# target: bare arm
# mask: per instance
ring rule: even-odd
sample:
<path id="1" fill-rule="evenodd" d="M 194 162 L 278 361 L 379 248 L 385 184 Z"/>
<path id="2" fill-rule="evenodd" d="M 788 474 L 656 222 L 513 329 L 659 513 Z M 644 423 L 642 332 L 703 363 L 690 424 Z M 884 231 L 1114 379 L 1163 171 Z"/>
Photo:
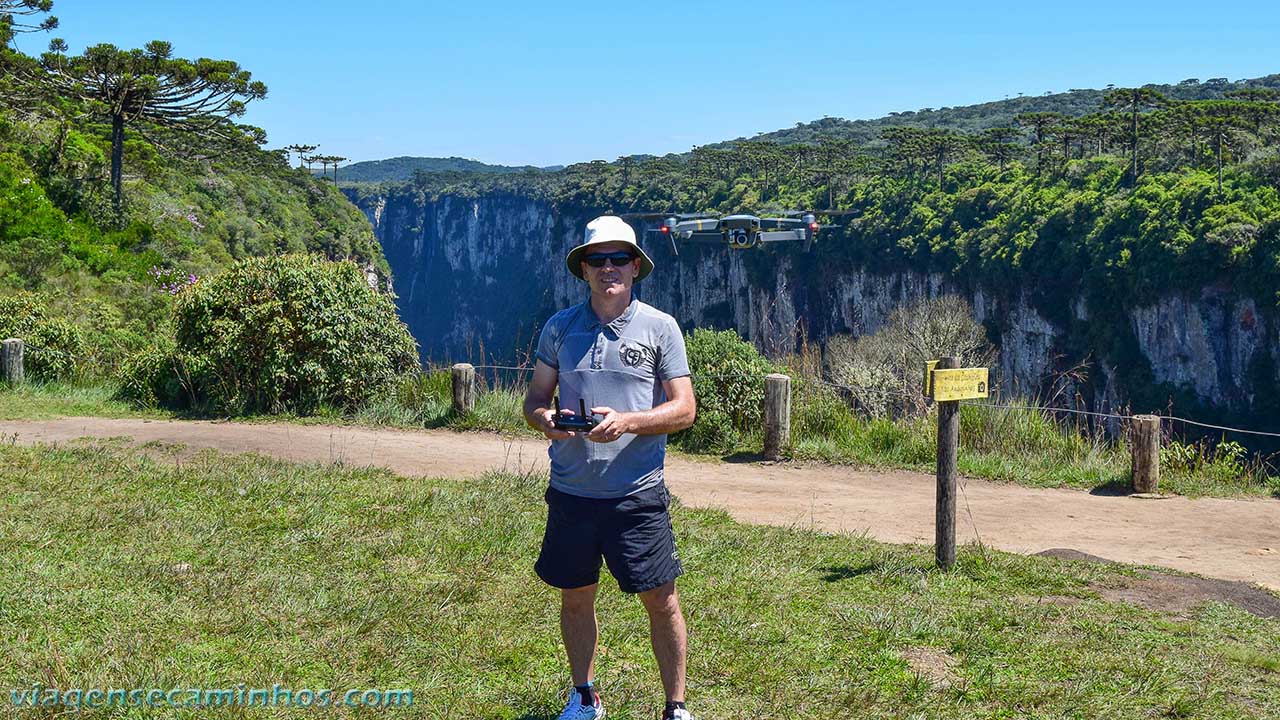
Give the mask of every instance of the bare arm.
<path id="1" fill-rule="evenodd" d="M 552 407 L 554 394 L 558 381 L 558 370 L 539 360 L 535 365 L 534 375 L 527 391 L 523 406 L 523 413 L 528 425 L 553 440 L 560 440 L 573 437 L 574 433 L 554 429 L 551 417 L 556 409 Z"/>
<path id="2" fill-rule="evenodd" d="M 650 410 L 627 412 L 617 411 L 608 407 L 591 407 L 592 413 L 604 416 L 596 428 L 586 435 L 586 439 L 598 442 L 611 442 L 625 433 L 644 435 L 669 434 L 690 427 L 694 422 L 696 414 L 696 401 L 690 376 L 685 376 L 662 381 L 668 400 Z"/>

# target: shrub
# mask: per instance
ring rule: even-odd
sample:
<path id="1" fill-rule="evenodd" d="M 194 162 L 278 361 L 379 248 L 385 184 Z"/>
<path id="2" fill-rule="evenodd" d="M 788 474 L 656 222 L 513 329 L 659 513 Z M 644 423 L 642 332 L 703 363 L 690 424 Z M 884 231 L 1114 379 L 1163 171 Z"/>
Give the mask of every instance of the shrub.
<path id="1" fill-rule="evenodd" d="M 693 382 L 701 412 L 718 412 L 729 418 L 737 429 L 747 429 L 758 425 L 761 417 L 764 392 L 764 376 L 774 371 L 774 366 L 752 345 L 741 338 L 733 330 L 717 331 L 697 328 L 687 339 L 687 354 L 693 377 Z"/>
<path id="2" fill-rule="evenodd" d="M 694 426 L 673 436 L 674 440 L 691 450 L 696 450 L 691 443 L 708 450 L 730 450 L 742 431 L 750 432 L 761 424 L 764 383 L 763 376 L 774 371 L 773 365 L 758 352 L 754 346 L 740 338 L 736 332 L 696 329 L 686 340 L 686 348 L 698 404 L 698 414 Z"/>
<path id="3" fill-rule="evenodd" d="M 118 378 L 126 362 L 135 355 L 155 345 L 158 338 L 165 339 L 172 345 L 172 331 L 166 330 L 172 305 L 169 299 L 145 291 L 132 293 L 125 303 L 118 304 L 108 300 L 84 299 L 77 303 L 77 308 L 81 313 L 80 325 L 92 329 L 86 333 L 87 355 L 90 364 L 81 374 L 113 379 Z M 122 284 L 121 291 L 137 287 L 132 283 Z"/>
<path id="4" fill-rule="evenodd" d="M 396 315 L 392 299 L 370 289 L 355 262 L 329 262 L 311 255 L 288 255 L 244 260 L 223 273 L 204 278 L 178 294 L 174 315 L 175 339 L 172 359 L 165 360 L 163 347 L 131 363 L 126 383 L 137 400 L 145 402 L 153 391 L 157 401 L 177 405 L 184 401 L 172 394 L 175 387 L 185 388 L 188 402 L 197 409 L 232 413 L 289 411 L 307 415 L 326 405 L 351 410 L 386 391 L 401 374 L 418 366 L 416 344 Z"/>
<path id="5" fill-rule="evenodd" d="M 960 357 L 962 366 L 988 366 L 994 359 L 994 351 L 987 342 L 984 327 L 975 320 L 969 303 L 962 297 L 950 295 L 931 299 L 922 299 L 896 309 L 889 315 L 883 327 L 873 334 L 858 337 L 840 336 L 832 338 L 827 344 L 827 363 L 834 381 L 852 387 L 863 410 L 873 417 L 908 414 L 917 415 L 927 411 L 923 392 L 923 368 L 927 360 L 953 355 Z"/>
<path id="6" fill-rule="evenodd" d="M 129 357 L 121 367 L 121 382 L 117 396 L 140 407 L 153 408 L 165 403 L 176 405 L 187 399 L 181 380 L 182 375 L 176 348 L 171 338 L 163 338 L 155 344 Z"/>
<path id="7" fill-rule="evenodd" d="M 64 379 L 72 375 L 86 351 L 85 339 L 80 329 L 65 319 L 49 316 L 46 297 L 37 293 L 21 292 L 12 296 L 0 297 L 0 339 L 19 338 L 25 341 L 24 370 L 31 379 L 45 380 Z"/>
<path id="8" fill-rule="evenodd" d="M 1248 449 L 1235 441 L 1214 441 L 1206 438 L 1199 441 L 1187 443 L 1171 440 L 1161 448 L 1161 463 L 1163 468 L 1172 473 L 1198 477 L 1219 484 L 1247 484 L 1252 481 L 1266 481 L 1268 470 L 1261 458 L 1250 458 Z"/>
<path id="9" fill-rule="evenodd" d="M 678 434 L 677 439 L 682 449 L 690 452 L 713 453 L 723 453 L 732 452 L 739 443 L 740 435 L 731 418 L 718 410 L 704 411 L 700 409 L 694 425 Z"/>
<path id="10" fill-rule="evenodd" d="M 6 285 L 37 289 L 42 281 L 44 273 L 58 264 L 67 241 L 67 218 L 49 200 L 36 175 L 17 157 L 9 153 L 0 153 L 0 282 Z"/>

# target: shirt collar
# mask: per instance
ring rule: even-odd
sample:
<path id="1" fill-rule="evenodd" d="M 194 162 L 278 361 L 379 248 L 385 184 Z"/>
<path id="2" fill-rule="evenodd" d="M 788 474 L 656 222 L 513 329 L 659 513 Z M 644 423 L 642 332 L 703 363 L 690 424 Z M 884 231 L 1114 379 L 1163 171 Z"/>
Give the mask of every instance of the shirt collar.
<path id="1" fill-rule="evenodd" d="M 613 320 L 606 324 L 601 322 L 591 306 L 589 297 L 583 305 L 590 327 L 609 327 L 615 334 L 620 333 L 635 315 L 638 307 L 638 302 L 633 293 L 630 303 L 623 313 Z"/>

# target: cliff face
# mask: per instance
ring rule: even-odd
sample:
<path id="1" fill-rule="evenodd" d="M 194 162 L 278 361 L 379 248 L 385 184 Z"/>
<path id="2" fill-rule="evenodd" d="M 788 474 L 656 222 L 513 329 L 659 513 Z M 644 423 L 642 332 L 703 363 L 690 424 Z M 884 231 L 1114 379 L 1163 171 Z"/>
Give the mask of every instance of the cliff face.
<path id="1" fill-rule="evenodd" d="M 797 247 L 739 252 L 713 246 L 686 246 L 676 258 L 666 241 L 641 231 L 641 243 L 657 264 L 655 273 L 637 286 L 638 297 L 674 315 L 684 327 L 734 328 L 771 356 L 792 352 L 802 335 L 819 343 L 833 334 L 875 332 L 895 307 L 919 298 L 955 293 L 968 297 L 1000 349 L 996 380 L 1004 390 L 1031 393 L 1044 389 L 1055 375 L 1087 359 L 1091 365 L 1089 383 L 1072 388 L 1097 408 L 1118 408 L 1133 394 L 1118 379 L 1117 367 L 1141 366 L 1139 375 L 1206 406 L 1235 414 L 1248 414 L 1263 392 L 1275 386 L 1280 358 L 1277 319 L 1264 317 L 1255 301 L 1219 286 L 1178 290 L 1147 306 L 1093 308 L 1080 296 L 1067 308 L 1035 308 L 1026 290 L 958 285 L 941 275 L 904 268 L 898 272 L 837 271 L 824 268 L 821 247 L 806 255 Z M 596 212 L 505 194 L 489 194 L 474 198 L 446 196 L 432 202 L 407 192 L 356 200 L 372 224 L 393 272 L 401 315 L 421 345 L 424 361 L 475 361 L 524 361 L 544 320 L 555 310 L 585 299 L 585 286 L 566 272 L 562 259 L 580 240 L 583 226 Z M 1102 322 L 1119 329 L 1128 353 L 1088 345 L 1090 325 Z"/>

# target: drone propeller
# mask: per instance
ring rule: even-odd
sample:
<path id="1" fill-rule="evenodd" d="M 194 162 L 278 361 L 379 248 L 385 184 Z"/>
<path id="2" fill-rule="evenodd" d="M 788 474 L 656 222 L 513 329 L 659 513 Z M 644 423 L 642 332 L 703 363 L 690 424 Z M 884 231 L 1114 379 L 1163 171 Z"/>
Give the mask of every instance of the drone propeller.
<path id="1" fill-rule="evenodd" d="M 842 216 L 860 214 L 862 211 L 852 210 L 793 210 L 772 209 L 764 211 L 764 213 L 770 215 L 789 217 L 797 217 L 807 214 L 827 216 Z"/>
<path id="2" fill-rule="evenodd" d="M 646 219 L 662 219 L 674 217 L 680 220 L 695 219 L 702 219 L 719 217 L 719 214 L 709 213 L 680 213 L 658 212 L 638 212 L 634 213 L 621 213 L 616 216 L 623 218 Z"/>
<path id="3" fill-rule="evenodd" d="M 761 217 L 768 216 L 786 218 L 800 218 L 807 215 L 829 217 L 839 217 L 846 216 L 861 215 L 863 211 L 851 210 L 768 210 L 761 213 Z"/>

